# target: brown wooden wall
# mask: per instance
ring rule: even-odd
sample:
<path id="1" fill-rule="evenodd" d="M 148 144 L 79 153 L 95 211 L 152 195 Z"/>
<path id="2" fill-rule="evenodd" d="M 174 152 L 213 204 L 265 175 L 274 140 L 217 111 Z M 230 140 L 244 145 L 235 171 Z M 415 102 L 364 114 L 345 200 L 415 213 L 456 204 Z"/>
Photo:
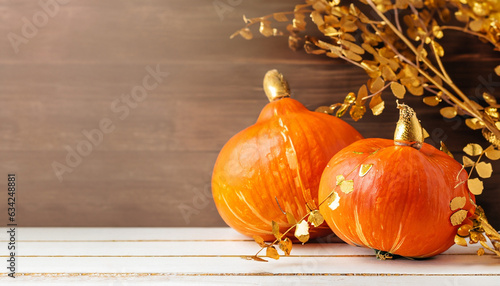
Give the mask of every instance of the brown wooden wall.
<path id="1" fill-rule="evenodd" d="M 219 150 L 232 135 L 255 121 L 260 110 L 267 102 L 261 86 L 262 78 L 267 69 L 277 68 L 287 76 L 296 98 L 311 109 L 342 100 L 349 91 L 356 91 L 367 78 L 363 71 L 345 63 L 289 50 L 285 38 L 229 39 L 229 35 L 243 25 L 242 14 L 252 17 L 290 9 L 295 1 L 233 1 L 219 0 L 232 9 L 216 11 L 213 0 L 194 1 L 168 0 L 73 0 L 43 9 L 38 1 L 18 0 L 0 0 L 0 173 L 6 185 L 6 174 L 16 172 L 19 184 L 17 192 L 18 224 L 26 226 L 224 226 L 210 197 L 210 180 L 212 168 Z M 445 38 L 448 53 L 444 61 L 455 80 L 468 94 L 477 95 L 479 85 L 499 95 L 500 79 L 491 72 L 499 62 L 499 54 L 493 52 L 491 46 L 457 33 L 448 33 Z M 416 107 L 425 128 L 431 133 L 430 144 L 444 140 L 457 155 L 468 141 L 484 142 L 477 132 L 468 131 L 463 120 L 444 121 L 438 113 L 438 109 L 424 106 L 419 98 L 409 97 L 403 101 Z M 366 137 L 391 137 L 397 116 L 392 95 L 386 93 L 387 109 L 380 117 L 367 116 L 358 122 L 345 118 Z M 496 226 L 500 227 L 500 165 L 497 161 L 493 179 L 487 180 L 485 194 L 477 198 Z M 90 153 L 79 161 L 75 157 L 60 181 L 53 170 L 54 161 L 67 166 L 68 149 Z M 101 137 L 94 132 L 95 145 L 88 143 L 84 133 L 98 128 L 108 131 Z M 0 221 L 6 221 L 6 186 L 0 199 Z M 154 79 L 148 69 L 161 71 Z M 193 211 L 184 217 L 181 209 Z M 129 97 L 132 91 L 138 100 Z"/>

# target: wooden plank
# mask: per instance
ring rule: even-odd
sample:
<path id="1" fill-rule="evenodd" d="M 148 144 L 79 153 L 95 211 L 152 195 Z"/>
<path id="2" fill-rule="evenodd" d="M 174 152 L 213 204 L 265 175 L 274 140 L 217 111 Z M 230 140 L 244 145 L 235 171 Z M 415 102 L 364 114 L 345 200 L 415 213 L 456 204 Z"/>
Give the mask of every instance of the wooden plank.
<path id="1" fill-rule="evenodd" d="M 466 285 L 472 281 L 486 285 L 496 285 L 500 271 L 498 260 L 493 255 L 477 256 L 470 252 L 478 249 L 477 245 L 467 248 L 455 246 L 444 254 L 425 260 L 413 260 L 401 259 L 382 261 L 375 259 L 372 250 L 336 243 L 309 243 L 305 245 L 295 245 L 292 255 L 264 263 L 241 259 L 240 255 L 252 253 L 258 248 L 256 244 L 229 228 L 19 228 L 18 233 L 17 277 L 15 282 L 25 285 L 37 285 L 41 283 L 68 285 L 85 282 L 103 286 L 110 282 L 127 284 L 154 285 L 167 282 L 176 284 L 211 283 L 243 283 L 272 284 L 278 281 L 295 284 L 312 283 L 319 285 L 335 282 L 350 285 L 370 282 L 370 285 L 385 285 L 389 283 L 407 283 L 411 285 L 453 283 L 457 285 Z M 13 281 L 2 272 L 0 282 Z M 204 234 L 201 239 L 195 239 L 200 233 Z M 6 257 L 4 248 L 0 257 Z"/>
<path id="2" fill-rule="evenodd" d="M 39 242 L 19 241 L 20 257 L 215 257 L 231 257 L 252 256 L 261 249 L 254 241 L 232 240 L 226 240 L 223 236 L 215 241 L 167 241 L 150 241 L 141 239 L 137 241 L 131 240 L 121 241 L 117 240 L 88 242 L 80 241 Z M 373 250 L 365 248 L 351 246 L 343 243 L 330 243 L 326 244 L 312 243 L 305 245 L 294 245 L 291 257 L 345 257 L 370 257 L 375 259 L 375 254 Z M 475 256 L 480 244 L 467 247 L 453 247 L 441 255 L 456 255 Z"/>
<path id="3" fill-rule="evenodd" d="M 19 227 L 17 240 L 24 242 L 34 242 L 38 241 L 53 242 L 55 246 L 59 241 L 83 241 L 87 242 L 100 241 L 107 241 L 111 242 L 124 241 L 186 241 L 190 242 L 199 241 L 252 241 L 252 239 L 240 234 L 234 230 L 228 227 L 218 228 L 199 228 L 193 227 L 187 228 L 183 227 L 179 228 L 174 227 L 160 228 L 114 227 L 110 228 L 88 227 Z M 0 228 L 1 232 L 0 241 L 4 241 L 6 228 Z"/>
<path id="4" fill-rule="evenodd" d="M 306 274 L 355 275 L 365 274 L 374 275 L 450 275 L 454 274 L 465 275 L 493 275 L 500 276 L 500 267 L 498 267 L 498 259 L 492 256 L 487 257 L 452 255 L 442 255 L 430 260 L 416 261 L 407 260 L 379 261 L 371 257 L 284 257 L 277 261 L 270 261 L 266 263 L 245 260 L 238 257 L 18 257 L 18 273 L 166 273 L 178 275 L 187 274 L 212 274 L 221 275 L 246 274 L 261 275 L 265 273 L 294 275 L 298 273 Z"/>
<path id="5" fill-rule="evenodd" d="M 23 257 L 42 256 L 145 256 L 202 256 L 246 256 L 255 254 L 260 248 L 252 239 L 242 235 L 230 228 L 17 228 L 17 240 L 20 244 Z M 304 245 L 295 244 L 293 249 L 292 256 L 358 256 L 374 257 L 374 252 L 369 249 L 351 246 L 344 243 L 332 243 L 333 236 L 312 241 Z M 442 255 L 475 255 L 480 245 L 476 244 L 466 247 L 454 246 Z M 7 240 L 0 240 L 0 242 L 7 242 Z"/>
<path id="6" fill-rule="evenodd" d="M 409 275 L 405 276 L 397 275 L 392 276 L 382 275 L 304 275 L 293 275 L 289 276 L 281 275 L 273 275 L 253 276 L 243 275 L 239 276 L 235 275 L 155 275 L 128 274 L 121 275 L 117 274 L 77 275 L 62 275 L 40 275 L 18 276 L 15 282 L 24 285 L 39 285 L 42 283 L 53 285 L 80 285 L 83 283 L 89 283 L 100 286 L 119 285 L 225 285 L 275 285 L 279 284 L 294 285 L 312 284 L 317 285 L 344 285 L 348 286 L 361 285 L 413 285 L 417 286 L 426 285 L 444 285 L 467 286 L 471 285 L 498 286 L 498 277 L 494 276 L 427 276 Z M 0 277 L 0 281 L 4 281 L 9 283 L 13 283 L 10 278 Z"/>

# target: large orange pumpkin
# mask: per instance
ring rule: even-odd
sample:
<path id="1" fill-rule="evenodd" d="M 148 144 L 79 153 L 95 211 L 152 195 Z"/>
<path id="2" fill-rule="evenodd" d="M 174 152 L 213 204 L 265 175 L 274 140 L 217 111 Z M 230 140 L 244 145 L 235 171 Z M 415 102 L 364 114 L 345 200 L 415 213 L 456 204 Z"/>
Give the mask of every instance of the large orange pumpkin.
<path id="1" fill-rule="evenodd" d="M 474 197 L 469 191 L 466 183 L 468 176 L 459 163 L 445 153 L 422 141 L 422 129 L 412 109 L 405 105 L 399 105 L 401 117 L 395 135 L 395 140 L 379 139 L 364 139 L 356 142 L 337 153 L 328 164 L 322 176 L 319 193 L 320 201 L 327 200 L 320 207 L 321 214 L 337 236 L 351 245 L 362 246 L 389 253 L 409 257 L 420 258 L 434 256 L 446 250 L 454 244 L 454 237 L 463 221 L 474 212 Z"/>
<path id="2" fill-rule="evenodd" d="M 273 240 L 271 223 L 273 219 L 279 224 L 283 233 L 290 225 L 282 211 L 291 213 L 298 219 L 309 213 L 306 204 L 312 209 L 318 208 L 318 190 L 321 174 L 329 159 L 339 150 L 362 137 L 354 128 L 340 119 L 326 114 L 310 111 L 296 100 L 290 98 L 288 84 L 275 69 L 267 73 L 264 79 L 264 88 L 270 101 L 263 109 L 255 124 L 243 130 L 231 138 L 222 149 L 217 159 L 212 176 L 212 192 L 219 213 L 227 224 L 241 233 L 250 236 L 258 235 L 267 240 Z M 332 233 L 327 225 L 323 224 L 311 231 L 311 238 Z"/>

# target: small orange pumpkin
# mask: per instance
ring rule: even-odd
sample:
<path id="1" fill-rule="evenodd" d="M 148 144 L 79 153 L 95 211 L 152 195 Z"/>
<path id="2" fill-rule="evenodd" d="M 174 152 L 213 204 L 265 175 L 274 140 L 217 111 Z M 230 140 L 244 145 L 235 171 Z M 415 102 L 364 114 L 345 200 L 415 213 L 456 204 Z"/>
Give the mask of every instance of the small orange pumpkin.
<path id="1" fill-rule="evenodd" d="M 394 140 L 380 139 L 364 139 L 356 142 L 337 153 L 327 165 L 321 179 L 319 194 L 320 201 L 327 200 L 320 207 L 321 214 L 337 236 L 349 244 L 366 247 L 392 254 L 408 257 L 419 258 L 434 256 L 446 250 L 453 245 L 457 230 L 467 217 L 474 213 L 474 197 L 469 191 L 466 183 L 468 176 L 460 164 L 445 153 L 423 142 L 422 128 L 412 109 L 405 105 L 397 105 L 400 109 L 400 119 L 397 126 Z"/>
<path id="2" fill-rule="evenodd" d="M 212 179 L 212 189 L 214 201 L 221 216 L 227 224 L 244 235 L 251 236 L 257 235 L 268 241 L 274 239 L 271 224 L 273 219 L 279 224 L 282 233 L 291 226 L 282 211 L 292 214 L 297 219 L 301 218 L 309 212 L 306 203 L 312 209 L 318 208 L 318 190 L 321 174 L 329 159 L 339 150 L 362 137 L 355 129 L 341 119 L 325 114 L 310 111 L 296 100 L 290 98 L 288 84 L 275 69 L 267 73 L 264 79 L 264 88 L 270 101 L 263 109 L 255 124 L 243 130 L 231 138 L 222 149 L 215 164 Z M 332 231 L 324 224 L 311 230 L 311 238 L 326 235 Z"/>

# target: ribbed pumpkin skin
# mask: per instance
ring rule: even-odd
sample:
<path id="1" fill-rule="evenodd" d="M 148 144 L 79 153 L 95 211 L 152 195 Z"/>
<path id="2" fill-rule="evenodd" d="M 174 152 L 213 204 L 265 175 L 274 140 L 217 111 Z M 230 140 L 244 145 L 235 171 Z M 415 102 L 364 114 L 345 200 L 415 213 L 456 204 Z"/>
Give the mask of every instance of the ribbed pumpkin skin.
<path id="1" fill-rule="evenodd" d="M 278 222 L 283 233 L 289 226 L 286 217 L 279 209 L 276 198 L 284 211 L 291 212 L 298 220 L 307 213 L 306 202 L 313 208 L 317 208 L 318 204 L 317 195 L 321 174 L 329 159 L 339 150 L 362 137 L 355 129 L 343 121 L 332 116 L 307 110 L 302 104 L 292 98 L 284 98 L 269 103 L 264 107 L 256 123 L 235 135 L 223 147 L 217 159 L 212 176 L 212 187 L 213 197 L 220 215 L 229 226 L 247 236 L 259 235 L 266 240 L 273 240 L 271 220 Z M 325 223 L 311 232 L 311 237 L 318 237 L 332 232 Z"/>
<path id="2" fill-rule="evenodd" d="M 336 176 L 342 174 L 346 180 L 354 180 L 354 190 L 346 195 L 337 187 L 336 191 L 340 197 L 339 205 L 335 210 L 331 210 L 326 202 L 319 209 L 328 224 L 339 238 L 352 245 L 367 247 L 407 257 L 422 258 L 436 255 L 446 250 L 454 244 L 454 237 L 459 226 L 451 226 L 450 217 L 455 211 L 450 210 L 450 201 L 457 196 L 464 196 L 468 199 L 464 209 L 469 211 L 469 215 L 475 211 L 469 200 L 469 195 L 474 201 L 474 196 L 469 193 L 466 182 L 455 188 L 458 182 L 467 181 L 467 174 L 455 160 L 425 142 L 420 150 L 407 146 L 395 146 L 393 140 L 379 139 L 364 139 L 354 143 L 335 155 L 328 164 L 322 175 L 319 192 L 320 201 L 325 199 L 336 186 Z M 358 174 L 361 164 L 373 164 L 372 168 L 362 177 Z"/>

